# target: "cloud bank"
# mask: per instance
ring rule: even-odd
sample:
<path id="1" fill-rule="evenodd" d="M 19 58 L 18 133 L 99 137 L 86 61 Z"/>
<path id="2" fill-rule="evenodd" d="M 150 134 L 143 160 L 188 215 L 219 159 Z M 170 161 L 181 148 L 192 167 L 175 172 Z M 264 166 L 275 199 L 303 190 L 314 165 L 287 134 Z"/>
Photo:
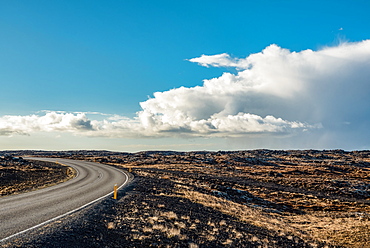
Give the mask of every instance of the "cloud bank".
<path id="1" fill-rule="evenodd" d="M 47 112 L 42 115 L 14 116 L 0 116 L 0 135 L 29 134 L 36 132 L 68 132 L 79 135 L 115 137 L 171 137 L 175 136 L 194 137 L 245 137 L 250 135 L 271 136 L 298 136 L 303 133 L 320 131 L 321 136 L 325 136 L 325 129 L 328 133 L 339 132 L 348 132 L 355 128 L 358 135 L 367 131 L 370 118 L 370 108 L 368 98 L 370 91 L 370 39 L 355 43 L 344 43 L 334 47 L 325 47 L 318 51 L 308 50 L 293 52 L 273 44 L 258 53 L 249 55 L 245 58 L 232 58 L 229 54 L 205 55 L 188 60 L 206 67 L 231 67 L 236 69 L 236 73 L 225 73 L 220 77 L 204 80 L 203 85 L 189 88 L 182 87 L 163 92 L 155 92 L 152 98 L 140 103 L 141 109 L 135 118 L 113 116 L 100 121 L 88 118 L 86 113 Z M 337 136 L 330 135 L 332 140 Z"/>
<path id="2" fill-rule="evenodd" d="M 42 116 L 37 115 L 19 116 L 11 116 L 7 115 L 0 118 L 0 135 L 8 135 L 15 134 L 28 135 L 34 132 L 53 132 L 57 131 L 62 132 L 82 132 L 88 130 L 94 130 L 91 124 L 91 120 L 88 119 L 85 114 L 81 113 L 76 114 L 70 113 L 48 112 Z"/>

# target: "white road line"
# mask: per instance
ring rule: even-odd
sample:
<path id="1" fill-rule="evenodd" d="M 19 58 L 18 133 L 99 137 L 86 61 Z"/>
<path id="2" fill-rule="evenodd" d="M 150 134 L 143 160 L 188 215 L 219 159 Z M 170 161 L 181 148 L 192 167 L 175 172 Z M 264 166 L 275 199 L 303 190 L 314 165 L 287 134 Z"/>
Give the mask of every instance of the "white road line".
<path id="1" fill-rule="evenodd" d="M 84 205 L 77 208 L 68 212 L 53 218 L 43 222 L 39 224 L 34 226 L 27 229 L 14 234 L 0 240 L 0 243 L 19 235 L 31 230 L 42 226 L 58 219 L 73 213 L 77 211 L 102 199 L 112 194 L 114 191 L 111 192 Z M 122 188 L 127 182 L 129 178 L 129 175 L 125 172 L 117 169 L 113 167 L 113 168 L 122 173 L 125 175 L 126 175 L 126 179 L 124 183 L 118 188 L 118 190 Z"/>

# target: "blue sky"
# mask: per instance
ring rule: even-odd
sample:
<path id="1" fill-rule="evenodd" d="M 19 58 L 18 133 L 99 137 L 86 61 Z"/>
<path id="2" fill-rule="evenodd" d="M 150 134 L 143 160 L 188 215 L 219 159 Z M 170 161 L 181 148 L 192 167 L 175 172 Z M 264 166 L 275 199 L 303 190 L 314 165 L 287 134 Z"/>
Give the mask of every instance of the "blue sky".
<path id="1" fill-rule="evenodd" d="M 365 73 L 357 87 L 363 90 L 354 90 L 355 98 L 349 97 L 343 106 L 363 106 L 362 113 L 355 112 L 349 121 L 326 113 L 342 113 L 328 102 L 316 101 L 311 91 L 295 90 L 292 94 L 310 96 L 311 100 L 308 104 L 314 105 L 319 102 L 315 114 L 305 110 L 295 116 L 297 109 L 289 109 L 297 101 L 270 89 L 277 87 L 292 87 L 283 84 L 272 86 L 261 94 L 247 92 L 237 97 L 239 90 L 221 94 L 217 91 L 204 90 L 203 80 L 214 79 L 221 82 L 223 73 L 234 75 L 250 70 L 252 63 L 262 76 L 272 74 L 258 59 L 253 62 L 236 63 L 275 44 L 280 49 L 272 51 L 280 54 L 286 48 L 290 54 L 299 53 L 308 49 L 319 53 L 329 47 L 340 49 L 345 44 L 353 45 L 368 39 L 370 35 L 370 3 L 366 1 L 238 1 L 78 1 L 0 1 L 0 85 L 0 149 L 101 149 L 131 151 L 164 149 L 181 150 L 216 150 L 261 148 L 284 149 L 320 148 L 369 149 L 366 130 L 368 122 L 366 117 L 368 106 L 365 101 L 368 91 Z M 357 75 L 367 71 L 358 69 L 367 66 L 369 59 L 349 54 L 346 60 L 356 60 L 356 67 L 349 72 Z M 349 76 L 346 82 L 336 84 L 338 94 L 342 93 L 351 81 Z M 252 120 L 263 125 L 246 128 Z M 349 48 L 343 48 L 334 54 L 344 54 Z M 305 88 L 313 88 L 311 81 L 303 84 Z M 362 133 L 352 134 L 352 128 L 360 129 Z M 339 122 L 348 126 L 334 129 Z M 275 98 L 284 97 L 284 101 L 273 102 Z M 290 80 L 294 81 L 291 71 L 287 71 Z M 325 141 L 317 142 L 317 137 L 325 137 Z M 232 132 L 226 131 L 225 125 L 236 131 Z M 254 99 L 252 104 L 244 99 Z M 354 137 L 350 143 L 347 136 Z M 354 122 L 358 126 L 349 128 Z M 244 121 L 236 124 L 235 119 Z M 217 58 L 210 55 L 223 55 Z M 170 103 L 179 100 L 174 106 Z M 265 118 L 272 115 L 275 119 Z M 200 105 L 190 106 L 196 102 Z"/>

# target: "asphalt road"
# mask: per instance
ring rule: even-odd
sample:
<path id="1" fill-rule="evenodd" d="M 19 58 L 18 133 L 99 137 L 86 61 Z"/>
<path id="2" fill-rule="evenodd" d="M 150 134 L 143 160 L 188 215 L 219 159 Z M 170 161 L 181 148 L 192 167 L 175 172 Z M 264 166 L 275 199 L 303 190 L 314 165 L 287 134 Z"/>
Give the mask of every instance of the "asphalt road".
<path id="1" fill-rule="evenodd" d="M 56 161 L 72 167 L 77 171 L 77 176 L 69 181 L 50 187 L 30 192 L 17 195 L 8 196 L 0 198 L 0 242 L 8 239 L 28 230 L 47 223 L 67 213 L 72 212 L 100 199 L 106 197 L 113 192 L 113 188 L 116 183 L 120 187 L 124 186 L 128 181 L 128 175 L 124 172 L 109 166 L 91 162 L 62 159 L 48 158 L 37 158 L 38 160 L 51 161 Z"/>

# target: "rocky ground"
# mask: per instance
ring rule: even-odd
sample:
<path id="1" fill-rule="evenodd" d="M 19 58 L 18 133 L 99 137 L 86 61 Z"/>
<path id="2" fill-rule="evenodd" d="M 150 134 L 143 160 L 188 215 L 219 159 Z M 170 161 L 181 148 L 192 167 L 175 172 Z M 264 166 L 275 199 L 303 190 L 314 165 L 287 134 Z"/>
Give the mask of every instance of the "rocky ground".
<path id="1" fill-rule="evenodd" d="M 30 161 L 22 159 L 22 157 L 15 157 L 6 155 L 1 157 L 0 158 L 0 197 L 12 194 L 20 193 L 34 190 L 49 186 L 66 181 L 74 176 L 74 172 L 72 168 L 53 163 L 38 161 Z"/>
<path id="2" fill-rule="evenodd" d="M 133 154 L 98 151 L 72 151 L 45 155 L 97 161 L 134 171 L 135 179 L 130 188 L 120 193 L 120 198 L 116 201 L 109 199 L 92 209 L 70 219 L 67 223 L 63 222 L 55 223 L 37 238 L 20 240 L 8 245 L 18 247 L 64 247 L 66 243 L 70 247 L 313 247 L 370 247 L 370 151 L 346 152 L 341 150 L 327 151 L 284 151 L 257 150 L 253 151 L 219 152 L 142 152 Z"/>

